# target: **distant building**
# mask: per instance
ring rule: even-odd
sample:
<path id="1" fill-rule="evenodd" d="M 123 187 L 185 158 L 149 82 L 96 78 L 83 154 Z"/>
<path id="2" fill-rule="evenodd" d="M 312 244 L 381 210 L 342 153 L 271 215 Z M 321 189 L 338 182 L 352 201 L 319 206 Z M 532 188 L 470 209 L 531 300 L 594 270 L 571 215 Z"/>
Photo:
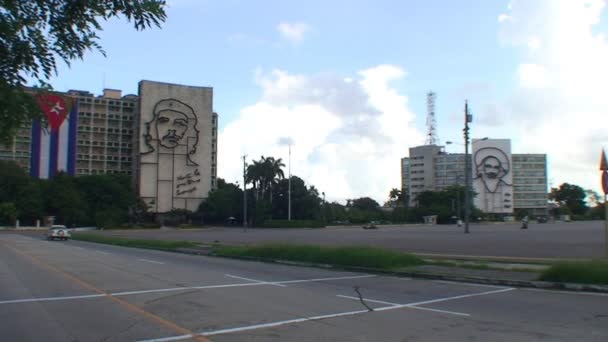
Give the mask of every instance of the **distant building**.
<path id="1" fill-rule="evenodd" d="M 120 90 L 104 89 L 102 96 L 95 96 L 88 91 L 76 90 L 52 94 L 50 106 L 45 120 L 28 124 L 19 129 L 11 144 L 0 146 L 0 160 L 13 160 L 34 177 L 48 178 L 60 171 L 75 175 L 114 174 L 132 175 L 141 197 L 147 202 L 153 212 L 165 212 L 175 209 L 195 210 L 211 189 L 216 188 L 217 168 L 217 138 L 218 116 L 213 110 L 213 89 L 209 87 L 194 87 L 147 81 L 141 81 L 138 95 L 122 95 Z M 68 113 L 66 107 L 75 109 Z"/>
<path id="2" fill-rule="evenodd" d="M 488 139 L 478 140 L 474 139 L 471 145 L 471 183 L 477 195 L 474 200 L 474 204 L 483 211 L 487 213 L 510 215 L 516 210 L 525 210 L 531 215 L 547 215 L 547 159 L 545 154 L 511 154 L 510 139 Z M 416 146 L 409 149 L 409 156 L 401 159 L 402 192 L 408 196 L 410 206 L 417 206 L 416 198 L 422 191 L 440 191 L 452 185 L 465 185 L 465 155 L 461 153 L 456 154 L 446 153 L 443 146 L 431 145 Z"/>

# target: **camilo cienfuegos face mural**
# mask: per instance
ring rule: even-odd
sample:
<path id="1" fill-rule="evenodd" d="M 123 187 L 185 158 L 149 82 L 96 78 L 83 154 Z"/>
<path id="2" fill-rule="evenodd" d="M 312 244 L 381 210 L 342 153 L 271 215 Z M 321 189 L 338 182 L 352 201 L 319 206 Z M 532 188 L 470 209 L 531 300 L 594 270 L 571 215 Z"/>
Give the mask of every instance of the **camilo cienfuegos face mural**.
<path id="1" fill-rule="evenodd" d="M 495 140 L 479 141 L 475 144 L 483 146 L 475 146 L 473 152 L 474 184 L 474 189 L 477 194 L 475 201 L 475 205 L 485 212 L 490 213 L 513 213 L 511 157 L 510 159 L 510 142 L 497 139 Z"/>

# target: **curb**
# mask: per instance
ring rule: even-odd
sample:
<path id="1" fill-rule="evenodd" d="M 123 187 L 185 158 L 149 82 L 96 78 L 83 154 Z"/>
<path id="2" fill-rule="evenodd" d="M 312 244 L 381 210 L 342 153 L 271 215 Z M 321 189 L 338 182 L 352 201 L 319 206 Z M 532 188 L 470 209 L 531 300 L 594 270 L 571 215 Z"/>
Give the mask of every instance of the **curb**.
<path id="1" fill-rule="evenodd" d="M 576 292 L 608 293 L 608 286 L 599 285 L 537 281 L 514 280 L 454 275 L 420 272 L 388 271 L 377 269 L 373 269 L 362 267 L 333 265 L 329 264 L 320 264 L 312 263 L 250 257 L 232 257 L 220 256 L 212 253 L 199 250 L 185 249 L 172 250 L 178 253 L 196 255 L 209 256 L 213 257 L 270 263 L 302 267 L 309 267 L 357 272 L 364 272 L 372 274 L 435 280 L 439 280 L 499 286 L 540 289 L 545 290 L 556 290 Z"/>

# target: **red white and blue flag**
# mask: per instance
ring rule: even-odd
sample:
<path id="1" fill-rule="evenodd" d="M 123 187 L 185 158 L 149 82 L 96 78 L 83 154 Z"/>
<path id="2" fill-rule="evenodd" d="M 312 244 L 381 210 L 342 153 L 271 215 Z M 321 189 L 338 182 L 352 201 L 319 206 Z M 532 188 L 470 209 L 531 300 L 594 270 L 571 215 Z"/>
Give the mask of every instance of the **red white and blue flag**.
<path id="1" fill-rule="evenodd" d="M 76 157 L 76 146 L 78 113 L 75 99 L 70 97 L 53 94 L 45 94 L 37 96 L 37 100 L 46 120 L 34 120 L 31 132 L 32 137 L 31 142 L 31 158 L 30 173 L 33 177 L 45 179 L 51 178 L 57 173 L 61 171 L 65 172 L 71 175 L 75 175 Z"/>

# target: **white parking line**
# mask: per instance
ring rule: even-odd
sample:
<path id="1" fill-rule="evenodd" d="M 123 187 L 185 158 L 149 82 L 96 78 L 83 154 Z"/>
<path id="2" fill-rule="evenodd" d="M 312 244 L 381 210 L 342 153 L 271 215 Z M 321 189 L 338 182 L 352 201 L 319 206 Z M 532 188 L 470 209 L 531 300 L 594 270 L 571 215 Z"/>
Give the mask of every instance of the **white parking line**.
<path id="1" fill-rule="evenodd" d="M 366 298 L 363 298 L 364 301 L 369 302 L 384 304 L 394 306 L 400 306 L 401 304 L 394 303 L 383 301 Z M 359 301 L 360 299 L 360 298 L 352 296 L 341 295 L 337 295 L 337 297 L 351 299 Z"/>
<path id="2" fill-rule="evenodd" d="M 106 255 L 110 253 L 106 252 L 97 250 L 94 252 L 102 254 L 106 254 Z"/>
<path id="3" fill-rule="evenodd" d="M 468 283 L 452 281 L 440 280 L 436 280 L 433 282 L 440 283 L 450 284 L 468 286 L 481 287 L 500 288 L 507 288 L 504 286 L 495 285 L 491 285 L 472 283 Z"/>
<path id="4" fill-rule="evenodd" d="M 261 324 L 260 324 L 209 331 L 204 331 L 196 335 L 184 335 L 167 337 L 163 338 L 143 340 L 137 342 L 164 342 L 181 340 L 191 338 L 195 336 L 210 336 L 238 332 L 247 331 L 265 328 L 274 327 L 296 323 L 326 319 L 331 318 L 369 313 L 369 310 L 359 310 L 357 311 L 352 311 L 323 315 L 287 320 Z M 394 305 L 373 309 L 376 311 L 386 311 L 426 304 L 458 299 L 492 294 L 515 290 L 514 288 L 507 288 L 507 289 L 457 296 L 442 298 L 420 302 L 398 305 Z M 428 309 L 426 308 L 421 308 L 415 307 L 418 309 Z M 440 310 L 431 309 L 435 312 Z"/>
<path id="5" fill-rule="evenodd" d="M 109 293 L 107 295 L 116 296 L 123 296 L 140 294 L 166 292 L 191 290 L 225 288 L 268 285 L 279 285 L 285 283 L 298 283 L 324 281 L 349 279 L 353 279 L 376 276 L 374 275 L 366 275 L 364 276 L 336 277 L 332 278 L 327 278 L 307 279 L 276 282 L 257 282 L 212 285 L 194 286 L 167 288 L 144 290 L 128 291 Z M 102 295 L 83 295 L 81 296 L 66 296 L 58 297 L 36 298 L 31 298 L 10 300 L 0 301 L 0 304 L 4 304 L 41 301 L 84 299 L 97 297 Z"/>
<path id="6" fill-rule="evenodd" d="M 7 304 L 22 303 L 32 302 L 55 301 L 64 300 L 77 299 L 81 299 L 90 298 L 103 297 L 106 295 L 104 294 L 94 294 L 92 295 L 85 295 L 69 296 L 57 297 L 37 298 L 21 299 L 0 301 L 0 304 Z"/>
<path id="7" fill-rule="evenodd" d="M 412 306 L 407 306 L 405 307 L 414 309 L 430 311 L 436 312 L 449 314 L 468 317 L 470 316 L 470 314 L 457 312 L 444 310 L 427 308 L 426 307 Z"/>
<path id="8" fill-rule="evenodd" d="M 511 291 L 516 289 L 514 288 L 507 288 L 503 289 L 478 293 L 468 294 L 464 295 L 449 297 L 437 299 L 418 302 L 406 304 L 403 305 L 405 306 L 417 306 L 426 304 L 430 304 L 440 302 L 459 299 L 486 295 L 491 294 L 506 292 Z"/>
<path id="9" fill-rule="evenodd" d="M 238 276 L 227 274 L 224 275 L 231 278 L 232 278 L 249 281 L 257 283 L 263 283 L 276 286 L 283 287 L 287 287 L 286 285 L 280 284 L 275 284 L 264 281 L 248 278 Z"/>
<path id="10" fill-rule="evenodd" d="M 151 263 L 160 264 L 165 264 L 164 262 L 160 262 L 146 259 L 138 259 L 138 260 Z"/>
<path id="11" fill-rule="evenodd" d="M 373 302 L 382 304 L 386 304 L 392 306 L 396 306 L 405 308 L 409 308 L 422 310 L 433 311 L 437 312 L 450 314 L 462 316 L 470 316 L 470 314 L 463 313 L 459 312 L 450 311 L 421 307 L 413 305 L 402 304 L 398 304 L 384 301 L 375 300 L 366 298 L 361 298 L 366 302 Z M 357 297 L 341 295 L 337 295 L 337 297 L 351 299 L 359 301 L 361 299 Z"/>
<path id="12" fill-rule="evenodd" d="M 301 280 L 282 281 L 276 282 L 272 283 L 287 284 L 295 283 L 310 282 L 329 281 L 334 280 L 338 280 L 357 279 L 364 278 L 377 277 L 377 275 L 363 275 L 359 276 L 346 276 L 342 277 L 324 278 L 309 279 Z"/>

